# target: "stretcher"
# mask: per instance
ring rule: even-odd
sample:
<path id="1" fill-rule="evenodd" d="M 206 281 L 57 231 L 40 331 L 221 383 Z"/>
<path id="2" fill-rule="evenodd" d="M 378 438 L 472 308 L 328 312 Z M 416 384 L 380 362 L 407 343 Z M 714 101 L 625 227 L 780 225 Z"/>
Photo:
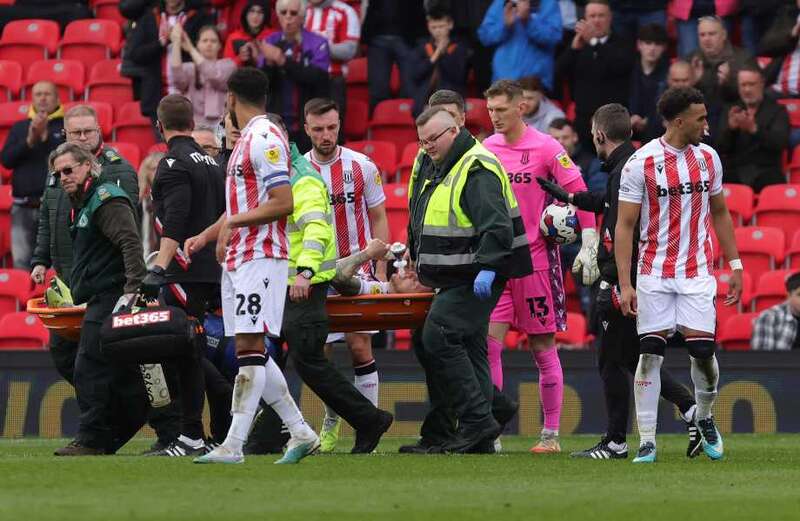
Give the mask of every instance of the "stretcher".
<path id="1" fill-rule="evenodd" d="M 365 295 L 353 297 L 334 296 L 327 299 L 327 308 L 331 332 L 345 332 L 379 330 L 412 329 L 422 325 L 430 308 L 433 293 L 411 293 L 409 294 L 393 294 Z M 29 299 L 27 306 L 27 312 L 38 316 L 46 327 L 65 339 L 76 341 L 79 337 L 85 307 L 48 308 L 42 298 Z"/>

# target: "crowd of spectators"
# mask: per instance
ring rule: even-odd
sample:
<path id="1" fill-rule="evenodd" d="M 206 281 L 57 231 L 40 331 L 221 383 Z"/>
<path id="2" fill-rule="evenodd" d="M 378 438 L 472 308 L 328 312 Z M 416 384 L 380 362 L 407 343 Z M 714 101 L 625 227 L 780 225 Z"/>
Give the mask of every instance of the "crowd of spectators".
<path id="1" fill-rule="evenodd" d="M 668 87 L 692 85 L 705 95 L 709 113 L 708 142 L 717 148 L 725 164 L 724 182 L 748 184 L 757 193 L 766 186 L 786 182 L 784 170 L 791 146 L 800 143 L 800 131 L 792 130 L 787 109 L 778 99 L 800 97 L 800 0 L 227 0 L 120 0 L 119 11 L 127 19 L 121 72 L 130 78 L 143 115 L 155 120 L 155 106 L 165 93 L 183 93 L 195 106 L 195 125 L 222 136 L 226 79 L 237 66 L 250 65 L 262 68 L 270 79 L 269 110 L 282 115 L 291 136 L 303 153 L 311 146 L 303 129 L 302 107 L 309 98 L 324 96 L 337 100 L 346 119 L 348 66 L 355 57 L 366 57 L 370 111 L 392 96 L 393 66 L 399 73 L 399 97 L 413 99 L 413 114 L 420 113 L 432 91 L 445 88 L 473 98 L 495 78 L 519 79 L 525 89 L 526 123 L 559 139 L 580 166 L 589 189 L 603 189 L 604 178 L 590 138 L 590 117 L 599 106 L 617 101 L 629 108 L 635 141 L 645 142 L 661 135 L 664 127 L 655 110 L 656 100 Z M 61 141 L 59 94 L 46 82 L 33 88 L 33 105 L 28 119 L 15 125 L 2 149 L 2 163 L 13 172 L 12 242 L 15 265 L 26 268 L 34 228 L 36 200 L 40 197 L 46 167 L 41 159 Z M 83 2 L 68 13 L 63 4 L 49 0 L 17 0 L 14 6 L 0 6 L 0 23 L 15 18 L 52 18 L 66 25 L 77 13 L 90 14 Z"/>

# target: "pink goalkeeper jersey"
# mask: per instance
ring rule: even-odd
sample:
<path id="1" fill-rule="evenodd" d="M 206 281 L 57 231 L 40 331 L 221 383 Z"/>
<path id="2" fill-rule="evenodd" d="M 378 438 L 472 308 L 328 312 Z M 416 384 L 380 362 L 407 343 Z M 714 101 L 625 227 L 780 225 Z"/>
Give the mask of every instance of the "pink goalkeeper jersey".
<path id="1" fill-rule="evenodd" d="M 541 189 L 534 178 L 544 177 L 562 186 L 569 186 L 570 191 L 586 190 L 579 168 L 573 163 L 560 143 L 550 136 L 528 126 L 526 131 L 521 139 L 512 145 L 508 144 L 503 134 L 496 133 L 484 140 L 483 145 L 497 156 L 506 171 L 515 195 L 517 199 L 529 241 L 534 271 L 548 269 L 552 262 L 557 262 L 558 258 L 555 254 L 557 247 L 547 242 L 541 234 L 539 224 L 544 208 L 552 202 L 553 198 Z M 578 212 L 578 217 L 582 227 L 595 225 L 594 215 L 586 212 Z"/>

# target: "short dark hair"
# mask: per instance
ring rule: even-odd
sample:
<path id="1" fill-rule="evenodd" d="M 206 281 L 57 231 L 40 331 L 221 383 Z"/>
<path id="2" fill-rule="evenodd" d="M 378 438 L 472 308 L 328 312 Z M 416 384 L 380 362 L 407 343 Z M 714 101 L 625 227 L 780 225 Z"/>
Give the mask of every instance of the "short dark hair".
<path id="1" fill-rule="evenodd" d="M 700 91 L 692 87 L 678 87 L 676 88 L 671 88 L 664 92 L 658 101 L 657 106 L 658 112 L 664 120 L 669 121 L 674 119 L 694 104 L 704 104 L 705 102 L 703 95 Z"/>
<path id="2" fill-rule="evenodd" d="M 426 15 L 429 19 L 440 20 L 446 18 L 452 18 L 451 13 L 451 4 L 450 0 L 425 0 L 424 7 Z"/>
<path id="3" fill-rule="evenodd" d="M 793 292 L 800 287 L 800 272 L 795 272 L 787 277 L 785 283 L 786 289 L 789 294 Z"/>
<path id="4" fill-rule="evenodd" d="M 640 27 L 638 31 L 637 39 L 644 42 L 650 42 L 664 45 L 668 45 L 669 39 L 666 30 L 662 25 L 654 23 L 646 24 Z"/>
<path id="5" fill-rule="evenodd" d="M 553 128 L 557 130 L 561 130 L 568 126 L 574 130 L 575 128 L 573 122 L 565 118 L 554 118 L 550 123 L 547 128 Z"/>
<path id="6" fill-rule="evenodd" d="M 416 118 L 415 123 L 416 127 L 421 127 L 428 123 L 432 119 L 439 113 L 444 113 L 451 117 L 452 117 L 446 109 L 439 105 L 433 106 L 427 108 Z"/>
<path id="7" fill-rule="evenodd" d="M 465 113 L 466 111 L 466 104 L 464 98 L 456 91 L 445 89 L 441 89 L 434 92 L 430 97 L 428 101 L 428 106 L 431 107 L 449 104 L 455 104 L 458 108 L 460 112 Z"/>
<path id="8" fill-rule="evenodd" d="M 194 110 L 190 100 L 184 96 L 179 94 L 170 94 L 161 99 L 157 108 L 157 117 L 164 130 L 181 131 L 191 130 L 193 127 Z"/>
<path id="9" fill-rule="evenodd" d="M 253 67 L 243 67 L 235 70 L 228 80 L 227 86 L 229 91 L 237 98 L 246 103 L 258 107 L 265 108 L 268 94 L 269 82 L 266 74 L 260 70 Z"/>
<path id="10" fill-rule="evenodd" d="M 752 72 L 758 74 L 764 80 L 764 73 L 760 66 L 756 63 L 751 61 L 752 62 L 747 62 L 740 66 L 737 72 L 737 76 L 738 78 L 738 73 L 743 71 Z"/>
<path id="11" fill-rule="evenodd" d="M 545 90 L 540 78 L 537 76 L 527 76 L 518 80 L 519 85 L 521 86 L 523 90 L 536 91 L 545 93 Z"/>
<path id="12" fill-rule="evenodd" d="M 609 140 L 616 142 L 623 142 L 631 138 L 631 124 L 629 111 L 622 105 L 618 103 L 612 103 L 604 105 L 597 109 L 592 118 L 597 129 L 603 132 Z"/>
<path id="13" fill-rule="evenodd" d="M 593 4 L 597 4 L 604 5 L 610 8 L 610 4 L 609 0 L 587 0 L 585 5 Z"/>
<path id="14" fill-rule="evenodd" d="M 323 115 L 332 110 L 335 110 L 338 114 L 340 111 L 338 104 L 334 100 L 326 98 L 313 98 L 304 104 L 304 117 L 308 117 L 309 114 L 317 116 Z"/>
<path id="15" fill-rule="evenodd" d="M 487 98 L 503 95 L 507 96 L 509 100 L 519 97 L 523 94 L 523 89 L 519 82 L 514 80 L 501 79 L 494 82 L 484 93 L 484 97 Z"/>

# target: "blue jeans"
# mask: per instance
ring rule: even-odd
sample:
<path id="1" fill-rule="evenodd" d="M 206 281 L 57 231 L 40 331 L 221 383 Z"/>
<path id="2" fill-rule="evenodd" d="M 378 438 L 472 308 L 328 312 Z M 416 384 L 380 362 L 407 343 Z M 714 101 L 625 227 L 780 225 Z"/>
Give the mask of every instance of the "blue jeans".
<path id="1" fill-rule="evenodd" d="M 677 20 L 678 38 L 678 56 L 684 59 L 698 48 L 698 18 L 691 18 L 685 21 Z M 733 34 L 734 24 L 731 17 L 725 17 L 723 20 L 729 34 Z"/>
<path id="2" fill-rule="evenodd" d="M 666 25 L 666 10 L 642 11 L 635 11 L 615 10 L 612 22 L 612 32 L 619 35 L 622 35 L 632 41 L 636 40 L 639 28 L 645 25 L 652 24 L 657 24 L 663 27 Z"/>
<path id="3" fill-rule="evenodd" d="M 407 79 L 407 60 L 411 50 L 402 37 L 391 35 L 380 35 L 374 37 L 370 42 L 367 52 L 370 107 L 371 110 L 381 101 L 391 98 L 390 82 L 392 66 L 396 62 L 399 68 L 401 80 L 400 97 L 413 97 L 404 89 L 409 83 Z"/>

